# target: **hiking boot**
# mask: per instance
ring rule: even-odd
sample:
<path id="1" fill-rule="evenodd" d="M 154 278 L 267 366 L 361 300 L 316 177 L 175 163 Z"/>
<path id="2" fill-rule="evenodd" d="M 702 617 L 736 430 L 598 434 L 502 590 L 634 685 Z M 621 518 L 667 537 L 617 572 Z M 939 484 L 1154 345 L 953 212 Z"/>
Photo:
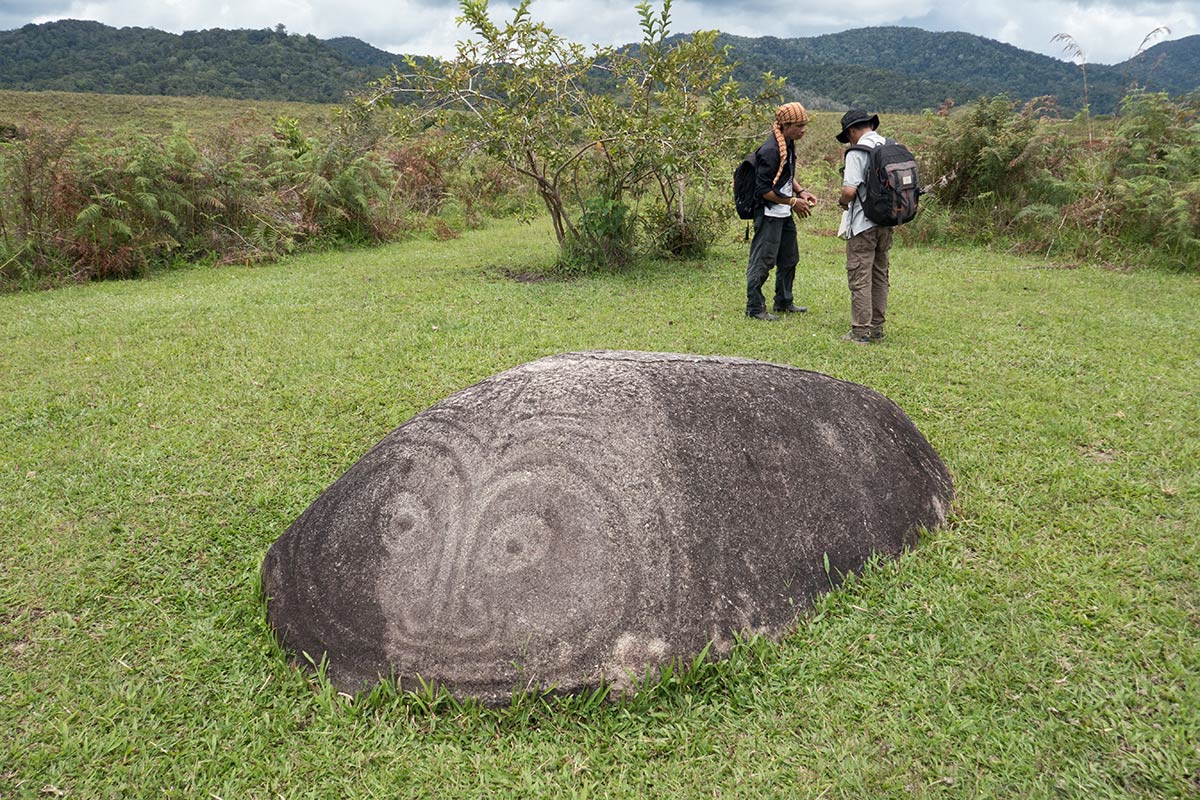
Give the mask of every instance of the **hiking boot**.
<path id="1" fill-rule="evenodd" d="M 871 330 L 869 336 L 872 341 L 877 341 L 881 340 L 885 338 L 885 334 L 883 328 L 879 327 Z"/>
<path id="2" fill-rule="evenodd" d="M 767 321 L 775 321 L 779 319 L 779 317 L 764 310 L 754 313 L 749 313 L 746 315 L 756 320 Z"/>
<path id="3" fill-rule="evenodd" d="M 867 345 L 871 343 L 871 338 L 869 334 L 861 333 L 851 331 L 841 337 L 841 341 L 846 341 L 862 345 Z"/>
<path id="4" fill-rule="evenodd" d="M 785 306 L 775 305 L 773 310 L 778 313 L 806 313 L 809 308 L 797 306 L 793 303 L 790 303 Z"/>

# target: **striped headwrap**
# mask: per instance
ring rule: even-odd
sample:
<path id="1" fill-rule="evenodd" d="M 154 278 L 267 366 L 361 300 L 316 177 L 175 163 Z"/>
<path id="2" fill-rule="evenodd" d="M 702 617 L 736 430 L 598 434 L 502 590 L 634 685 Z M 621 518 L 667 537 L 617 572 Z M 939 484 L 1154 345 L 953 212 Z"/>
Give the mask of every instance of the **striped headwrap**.
<path id="1" fill-rule="evenodd" d="M 808 123 L 808 113 L 802 104 L 798 102 L 791 102 L 780 106 L 776 112 L 773 130 L 779 149 L 780 165 L 772 182 L 773 187 L 778 180 L 786 162 L 786 140 L 782 132 L 782 125 L 790 123 Z"/>

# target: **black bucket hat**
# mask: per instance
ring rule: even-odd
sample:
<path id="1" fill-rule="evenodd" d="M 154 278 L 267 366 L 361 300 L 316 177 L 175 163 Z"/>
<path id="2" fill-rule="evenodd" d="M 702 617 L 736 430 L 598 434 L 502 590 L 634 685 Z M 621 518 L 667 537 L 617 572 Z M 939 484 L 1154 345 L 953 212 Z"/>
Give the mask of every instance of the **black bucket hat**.
<path id="1" fill-rule="evenodd" d="M 835 137 L 837 141 L 845 144 L 849 142 L 849 137 L 848 133 L 849 129 L 863 123 L 870 123 L 872 130 L 878 129 L 879 123 L 879 119 L 878 115 L 868 115 L 866 111 L 859 109 L 851 109 L 844 114 L 841 120 L 842 131 Z"/>

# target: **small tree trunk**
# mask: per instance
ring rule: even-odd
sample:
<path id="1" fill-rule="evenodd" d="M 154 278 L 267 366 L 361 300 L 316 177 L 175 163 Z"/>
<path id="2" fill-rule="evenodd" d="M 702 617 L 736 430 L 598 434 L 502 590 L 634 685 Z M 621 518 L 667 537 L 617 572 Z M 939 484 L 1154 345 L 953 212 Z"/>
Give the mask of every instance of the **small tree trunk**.
<path id="1" fill-rule="evenodd" d="M 569 223 L 564 212 L 561 196 L 556 187 L 545 175 L 539 167 L 535 154 L 527 150 L 524 155 L 527 168 L 516 168 L 517 172 L 533 177 L 536 182 L 538 192 L 551 218 L 557 241 L 561 246 L 566 236 Z"/>

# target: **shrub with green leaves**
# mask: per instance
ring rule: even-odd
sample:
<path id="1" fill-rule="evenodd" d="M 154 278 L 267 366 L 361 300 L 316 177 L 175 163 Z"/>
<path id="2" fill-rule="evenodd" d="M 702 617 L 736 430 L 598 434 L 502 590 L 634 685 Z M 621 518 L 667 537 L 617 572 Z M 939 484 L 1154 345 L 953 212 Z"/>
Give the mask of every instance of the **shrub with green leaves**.
<path id="1" fill-rule="evenodd" d="M 596 103 L 606 111 L 594 135 L 610 135 L 606 148 L 611 175 L 623 174 L 630 190 L 642 198 L 643 249 L 652 256 L 689 257 L 703 254 L 728 224 L 730 165 L 737 162 L 756 135 L 749 131 L 755 120 L 766 118 L 781 97 L 782 80 L 766 78 L 758 97 L 747 97 L 742 86 L 732 78 L 735 65 L 729 58 L 728 47 L 717 46 L 717 31 L 698 31 L 686 37 L 670 37 L 671 1 L 665 0 L 657 15 L 647 1 L 637 4 L 643 35 L 640 45 L 613 54 L 611 64 L 621 90 L 606 104 Z M 725 214 L 714 214 L 716 201 L 724 204 Z"/>
<path id="2" fill-rule="evenodd" d="M 686 196 L 678 195 L 674 198 L 679 207 L 675 208 L 662 204 L 655 204 L 643 210 L 639 216 L 641 247 L 649 257 L 681 258 L 688 259 L 704 256 L 728 229 L 730 214 L 729 201 L 725 194 L 710 188 L 706 193 L 691 192 Z"/>
<path id="3" fill-rule="evenodd" d="M 537 194 L 549 216 L 565 268 L 575 272 L 590 266 L 603 270 L 631 262 L 637 254 L 635 215 L 644 212 L 650 217 L 643 229 L 652 233 L 639 248 L 662 256 L 705 248 L 717 235 L 705 196 L 719 190 L 726 194 L 730 166 L 740 155 L 755 105 L 733 79 L 726 49 L 716 46 L 716 32 L 700 32 L 688 37 L 669 37 L 671 1 L 665 0 L 657 13 L 647 1 L 637 5 L 644 39 L 636 48 L 588 48 L 566 40 L 532 17 L 529 0 L 523 0 L 501 26 L 490 19 L 487 0 L 461 0 L 459 20 L 475 37 L 458 43 L 453 59 L 409 60 L 405 69 L 375 84 L 357 103 L 361 113 L 394 108 L 396 129 L 408 135 L 437 130 L 462 151 L 484 154 Z"/>
<path id="4" fill-rule="evenodd" d="M 603 269 L 619 270 L 632 263 L 634 254 L 636 225 L 631 209 L 621 200 L 597 195 L 588 197 L 582 201 L 583 210 L 580 215 L 579 222 L 574 226 L 561 247 L 560 268 L 568 272 L 585 272 Z"/>

